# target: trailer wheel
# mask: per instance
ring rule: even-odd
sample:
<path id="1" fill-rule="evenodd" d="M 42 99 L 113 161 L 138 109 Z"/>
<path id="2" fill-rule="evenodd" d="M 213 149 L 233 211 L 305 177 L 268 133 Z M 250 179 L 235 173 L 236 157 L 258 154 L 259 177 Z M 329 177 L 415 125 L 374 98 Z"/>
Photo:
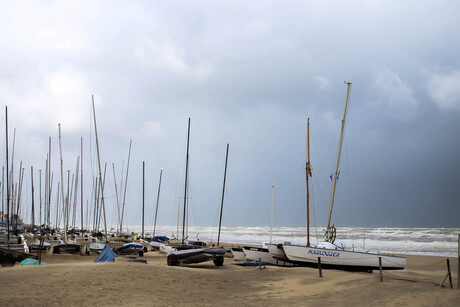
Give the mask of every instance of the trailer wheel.
<path id="1" fill-rule="evenodd" d="M 177 266 L 178 264 L 178 262 L 175 256 L 174 255 L 170 255 L 168 256 L 167 257 L 167 262 L 168 266 Z"/>
<path id="2" fill-rule="evenodd" d="M 223 266 L 224 262 L 224 257 L 222 256 L 217 256 L 217 257 L 213 259 L 213 261 L 216 267 L 217 266 Z"/>

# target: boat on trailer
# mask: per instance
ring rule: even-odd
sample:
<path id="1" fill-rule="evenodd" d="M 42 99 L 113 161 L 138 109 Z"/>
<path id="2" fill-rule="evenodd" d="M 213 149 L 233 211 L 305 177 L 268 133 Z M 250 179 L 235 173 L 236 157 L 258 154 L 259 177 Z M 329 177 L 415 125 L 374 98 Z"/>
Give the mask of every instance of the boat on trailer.
<path id="1" fill-rule="evenodd" d="M 143 256 L 144 250 L 144 245 L 133 242 L 129 242 L 131 243 L 127 243 L 120 247 L 115 249 L 115 253 L 120 254 L 139 254 L 139 256 Z"/>
<path id="2" fill-rule="evenodd" d="M 204 262 L 212 260 L 216 266 L 222 266 L 224 262 L 224 256 L 226 252 L 226 249 L 221 247 L 205 247 L 207 248 L 202 248 L 186 249 L 182 250 L 172 251 L 167 254 L 167 263 L 169 266 L 173 266 L 181 264 L 188 264 Z"/>

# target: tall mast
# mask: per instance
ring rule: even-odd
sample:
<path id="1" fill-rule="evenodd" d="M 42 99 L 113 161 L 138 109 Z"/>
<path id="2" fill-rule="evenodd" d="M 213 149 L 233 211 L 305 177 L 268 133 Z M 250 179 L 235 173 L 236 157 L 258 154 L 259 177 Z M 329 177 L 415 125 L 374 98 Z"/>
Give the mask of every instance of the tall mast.
<path id="1" fill-rule="evenodd" d="M 33 166 L 31 166 L 31 183 L 32 201 L 32 229 L 34 228 L 35 224 L 35 216 L 34 199 L 34 192 L 33 175 Z"/>
<path id="2" fill-rule="evenodd" d="M 81 137 L 81 175 L 81 190 L 80 188 L 81 196 L 81 230 L 83 233 L 84 228 L 83 221 L 84 220 L 83 217 L 83 137 Z"/>
<path id="3" fill-rule="evenodd" d="M 226 157 L 224 174 L 223 185 L 222 197 L 221 204 L 220 216 L 219 225 L 218 235 L 217 246 L 219 246 L 222 220 L 223 209 L 224 197 L 226 183 L 226 179 L 227 167 L 228 160 L 229 144 L 227 143 Z"/>
<path id="4" fill-rule="evenodd" d="M 310 147 L 309 126 L 309 118 L 307 118 L 307 160 L 305 168 L 306 172 L 306 185 L 307 205 L 307 246 L 310 246 L 310 223 L 309 204 L 309 175 L 311 178 L 312 174 L 311 171 L 312 171 L 310 163 Z"/>
<path id="5" fill-rule="evenodd" d="M 48 197 L 45 202 L 47 202 L 47 213 L 48 227 L 50 224 L 50 219 L 51 215 L 50 211 L 51 207 L 51 203 L 52 183 L 53 179 L 52 181 L 53 174 L 51 170 L 51 135 L 49 138 L 49 150 L 47 164 L 48 162 L 48 185 L 47 189 L 48 193 Z"/>
<path id="6" fill-rule="evenodd" d="M 326 234 L 326 239 L 328 239 L 330 232 L 330 224 L 333 206 L 335 193 L 336 185 L 338 174 L 339 165 L 341 154 L 345 124 L 346 117 L 350 90 L 352 84 L 351 82 L 347 82 L 347 89 L 345 105 L 343 117 L 341 124 L 341 129 L 340 140 L 338 150 L 336 165 L 333 181 L 333 186 L 331 196 L 329 214 L 327 227 Z"/>
<path id="7" fill-rule="evenodd" d="M 115 169 L 114 163 L 112 163 L 113 175 L 114 178 L 115 192 L 116 201 L 117 213 L 118 222 L 117 227 L 117 231 L 118 233 L 118 229 L 120 222 L 120 211 L 119 196 L 117 183 Z"/>
<path id="8" fill-rule="evenodd" d="M 190 129 L 190 117 L 188 120 L 188 129 L 187 144 L 186 163 L 185 183 L 184 194 L 184 201 L 183 220 L 182 239 L 182 244 L 184 244 L 185 240 L 185 233 L 187 206 L 187 193 L 188 177 L 188 173 L 189 153 L 189 149 Z"/>
<path id="9" fill-rule="evenodd" d="M 162 178 L 163 168 L 161 168 L 160 171 L 159 183 L 157 195 L 156 208 L 155 213 L 154 226 L 152 238 L 155 236 L 156 226 L 157 216 L 159 203 L 160 193 Z"/>
<path id="10" fill-rule="evenodd" d="M 64 209 L 65 209 L 65 205 L 64 186 L 64 181 L 63 164 L 62 149 L 61 130 L 61 126 L 59 122 L 58 126 L 59 130 L 59 137 L 60 157 L 60 163 L 61 183 L 61 195 L 62 201 L 64 205 Z M 65 228 L 65 242 L 67 245 L 67 231 Z M 66 216 L 65 212 L 67 211 L 63 210 L 64 214 L 64 219 Z M 64 225 L 66 225 L 66 221 L 64 221 Z"/>
<path id="11" fill-rule="evenodd" d="M 273 213 L 274 197 L 274 190 L 275 186 L 272 186 L 272 193 L 271 210 L 271 215 L 270 232 L 270 243 L 272 243 L 272 233 L 273 217 Z"/>
<path id="12" fill-rule="evenodd" d="M 42 174 L 41 176 L 42 171 L 43 170 L 39 169 L 39 205 L 40 209 L 39 214 L 39 224 L 38 224 L 41 228 L 42 212 Z"/>
<path id="13" fill-rule="evenodd" d="M 131 148 L 132 144 L 132 140 L 130 140 L 130 141 L 127 166 L 125 183 L 124 186 L 124 194 L 123 199 L 121 216 L 120 227 L 120 233 L 122 232 L 122 228 L 124 212 L 126 196 L 126 192 L 128 179 L 129 168 L 130 160 Z"/>
<path id="14" fill-rule="evenodd" d="M 9 247 L 10 227 L 10 190 L 9 173 L 8 152 L 8 119 L 7 106 L 5 106 L 6 129 L 6 168 L 7 196 L 7 244 Z"/>
<path id="15" fill-rule="evenodd" d="M 4 165 L 2 168 L 2 182 L 1 186 L 2 198 L 2 219 L 1 221 L 3 225 L 5 213 L 4 206 L 4 197 L 5 199 L 4 190 L 5 183 L 4 178 Z"/>
<path id="16" fill-rule="evenodd" d="M 95 108 L 94 99 L 94 95 L 92 95 L 92 102 L 94 121 L 95 134 L 96 142 L 97 153 L 98 163 L 99 175 L 101 179 L 100 184 L 101 182 L 101 194 L 102 208 L 104 216 L 105 232 L 106 242 L 108 242 L 107 233 L 107 227 L 105 211 L 104 187 L 104 185 L 102 181 L 102 172 L 100 158 L 100 154 L 98 138 L 97 129 L 96 119 Z"/>
<path id="17" fill-rule="evenodd" d="M 144 223 L 145 205 L 145 161 L 143 161 L 143 181 L 142 198 L 142 236 L 140 237 L 144 238 Z"/>
<path id="18" fill-rule="evenodd" d="M 65 210 L 64 212 L 65 216 L 64 220 L 65 232 L 67 236 L 67 231 L 69 227 L 69 221 L 70 203 L 70 170 L 67 170 L 68 177 L 67 180 L 67 190 L 65 202 Z M 67 240 L 66 238 L 66 242 L 67 244 Z"/>

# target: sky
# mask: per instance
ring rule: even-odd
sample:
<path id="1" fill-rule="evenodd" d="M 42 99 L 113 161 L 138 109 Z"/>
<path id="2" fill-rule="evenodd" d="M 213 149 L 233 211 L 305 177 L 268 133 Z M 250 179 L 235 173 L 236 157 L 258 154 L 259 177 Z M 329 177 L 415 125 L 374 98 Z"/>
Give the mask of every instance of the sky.
<path id="1" fill-rule="evenodd" d="M 312 225 L 326 226 L 335 161 L 346 94 L 346 82 L 352 82 L 332 223 L 339 226 L 398 227 L 460 227 L 459 183 L 460 165 L 460 48 L 459 1 L 265 1 L 0 1 L 0 103 L 8 108 L 10 163 L 14 138 L 14 179 L 16 183 L 21 160 L 25 171 L 22 195 L 22 216 L 29 220 L 32 196 L 31 165 L 34 169 L 35 204 L 39 203 L 39 168 L 44 173 L 49 137 L 52 143 L 51 155 L 53 176 L 52 206 L 56 206 L 57 182 L 61 181 L 58 123 L 62 126 L 63 173 L 75 174 L 83 137 L 84 210 L 92 207 L 92 182 L 98 171 L 91 103 L 94 96 L 102 169 L 107 162 L 106 182 L 104 191 L 108 225 L 117 224 L 117 194 L 122 199 L 130 141 L 132 146 L 126 191 L 125 225 L 141 225 L 143 198 L 146 225 L 152 225 L 158 190 L 160 169 L 164 168 L 158 211 L 158 225 L 176 225 L 178 203 L 183 201 L 188 117 L 191 121 L 189 172 L 189 225 L 217 226 L 222 196 L 226 148 L 230 144 L 224 202 L 223 226 L 269 226 L 273 191 L 274 226 L 304 226 L 306 222 L 306 196 L 305 177 L 307 118 L 310 118 L 310 146 L 313 171 L 311 195 Z M 5 116 L 1 116 L 1 143 L 5 143 Z M 0 156 L 5 166 L 5 145 Z M 143 161 L 146 166 L 143 180 Z"/>

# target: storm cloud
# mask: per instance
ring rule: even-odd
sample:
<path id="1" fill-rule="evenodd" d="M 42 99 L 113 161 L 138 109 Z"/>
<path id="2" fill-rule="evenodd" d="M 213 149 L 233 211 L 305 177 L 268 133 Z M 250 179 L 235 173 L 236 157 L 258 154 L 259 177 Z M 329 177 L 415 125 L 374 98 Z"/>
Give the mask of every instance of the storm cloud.
<path id="1" fill-rule="evenodd" d="M 140 224 L 142 193 L 142 160 L 147 164 L 146 223 L 152 223 L 160 168 L 165 168 L 160 201 L 159 224 L 174 225 L 177 220 L 177 204 L 183 198 L 187 120 L 191 117 L 190 176 L 190 225 L 217 225 L 221 197 L 226 144 L 230 144 L 228 172 L 223 221 L 225 225 L 270 225 L 271 187 L 275 186 L 275 224 L 301 226 L 306 224 L 305 193 L 306 119 L 310 118 L 315 223 L 320 227 L 326 224 L 333 171 L 346 92 L 344 81 L 353 82 L 333 220 L 338 226 L 459 227 L 460 121 L 459 3 L 455 1 L 287 1 L 54 1 L 1 1 L 0 6 L 0 102 L 8 107 L 10 136 L 16 127 L 15 169 L 22 160 L 26 171 L 24 189 L 29 195 L 23 200 L 24 216 L 31 200 L 29 166 L 44 169 L 49 136 L 52 140 L 53 169 L 57 180 L 59 171 L 58 122 L 62 125 L 65 169 L 75 170 L 76 159 L 80 154 L 80 136 L 84 141 L 85 202 L 91 198 L 92 177 L 97 175 L 93 127 L 91 121 L 91 97 L 94 93 L 102 160 L 108 164 L 106 192 L 109 224 L 116 224 L 116 202 L 112 162 L 115 166 L 117 182 L 122 178 L 122 165 L 126 169 L 129 141 L 133 141 L 127 192 L 127 224 Z"/>

